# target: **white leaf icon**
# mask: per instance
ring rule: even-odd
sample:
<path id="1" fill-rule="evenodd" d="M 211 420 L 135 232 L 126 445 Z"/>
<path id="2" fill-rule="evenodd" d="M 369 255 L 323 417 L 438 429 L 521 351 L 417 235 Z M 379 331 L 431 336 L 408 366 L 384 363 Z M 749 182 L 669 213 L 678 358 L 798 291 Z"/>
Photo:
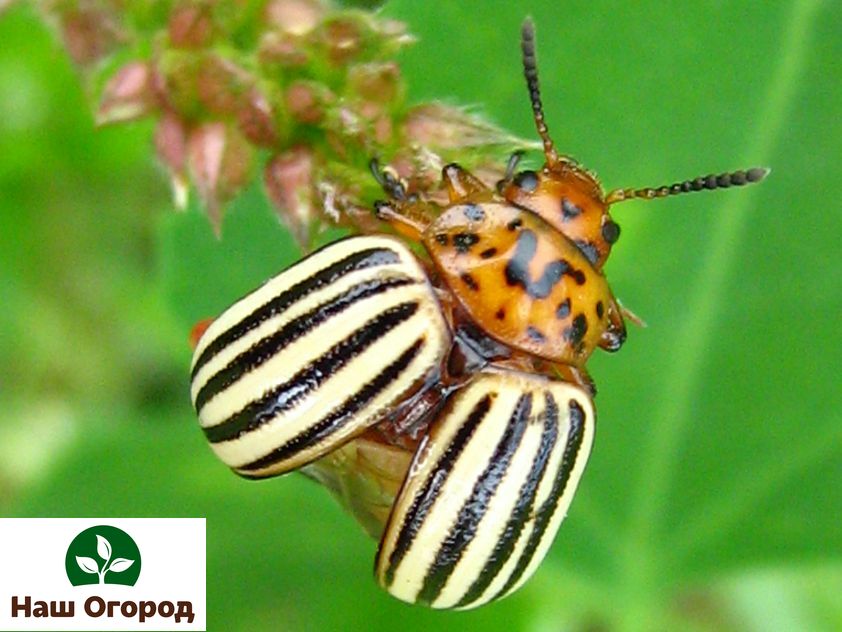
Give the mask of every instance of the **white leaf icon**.
<path id="1" fill-rule="evenodd" d="M 98 566 L 95 560 L 89 557 L 80 556 L 76 556 L 77 563 L 82 570 L 87 573 L 94 574 L 98 574 L 99 571 Z"/>
<path id="2" fill-rule="evenodd" d="M 100 557 L 107 561 L 111 558 L 112 551 L 110 543 L 102 536 L 96 534 L 97 542 L 97 551 Z"/>
<path id="3" fill-rule="evenodd" d="M 134 562 L 134 560 L 123 558 L 115 558 L 111 564 L 108 570 L 115 572 L 121 572 L 129 568 Z"/>

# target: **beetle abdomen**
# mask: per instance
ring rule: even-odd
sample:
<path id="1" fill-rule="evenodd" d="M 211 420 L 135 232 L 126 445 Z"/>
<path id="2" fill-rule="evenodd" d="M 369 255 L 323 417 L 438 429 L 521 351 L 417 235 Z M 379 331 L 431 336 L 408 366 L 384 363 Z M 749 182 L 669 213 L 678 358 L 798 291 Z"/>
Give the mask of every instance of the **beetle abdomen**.
<path id="1" fill-rule="evenodd" d="M 437 371 L 449 343 L 448 329 L 424 271 L 409 250 L 399 242 L 387 237 L 356 237 L 331 244 L 292 266 L 234 304 L 212 323 L 197 344 L 192 367 L 191 396 L 202 427 L 216 454 L 238 473 L 254 478 L 282 474 L 318 458 L 371 426 Z"/>
<path id="2" fill-rule="evenodd" d="M 455 396 L 419 447 L 384 532 L 376 563 L 377 580 L 394 596 L 411 603 L 423 602 L 435 608 L 472 608 L 510 593 L 528 579 L 545 555 L 570 504 L 590 452 L 594 428 L 594 412 L 589 396 L 572 384 L 516 372 L 485 373 Z"/>

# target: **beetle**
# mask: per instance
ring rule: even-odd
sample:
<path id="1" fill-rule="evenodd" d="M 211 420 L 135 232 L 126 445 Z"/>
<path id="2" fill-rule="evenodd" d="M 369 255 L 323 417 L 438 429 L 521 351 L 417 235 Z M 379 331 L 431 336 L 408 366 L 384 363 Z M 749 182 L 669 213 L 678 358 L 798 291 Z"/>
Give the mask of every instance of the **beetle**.
<path id="1" fill-rule="evenodd" d="M 450 342 L 448 330 L 429 281 L 417 260 L 404 245 L 391 237 L 371 236 L 344 240 L 319 250 L 239 300 L 207 327 L 194 350 L 191 374 L 191 396 L 203 430 L 216 455 L 239 474 L 253 479 L 285 473 L 315 460 L 381 420 L 382 415 L 412 401 L 412 393 L 437 381 L 440 363 Z"/>
<path id="2" fill-rule="evenodd" d="M 441 171 L 449 202 L 440 205 L 413 191 L 393 172 L 372 159 L 371 172 L 389 199 L 375 203 L 375 214 L 398 234 L 354 236 L 325 246 L 243 297 L 199 333 L 192 364 L 191 396 L 203 430 L 216 454 L 235 472 L 248 478 L 262 478 L 301 469 L 340 494 L 357 472 L 354 454 L 383 455 L 384 468 L 369 467 L 363 477 L 390 482 L 369 497 L 349 503 L 378 505 L 356 513 L 380 540 L 374 571 L 380 585 L 400 600 L 443 608 L 470 609 L 511 593 L 527 580 L 543 559 L 570 505 L 592 448 L 595 427 L 594 386 L 584 366 L 596 347 L 616 352 L 626 339 L 624 313 L 604 277 L 603 266 L 620 234 L 608 207 L 633 198 L 651 199 L 693 191 L 740 186 L 764 179 L 767 169 L 754 168 L 653 188 L 616 190 L 605 194 L 596 176 L 556 151 L 545 122 L 538 80 L 533 23 L 527 18 L 521 30 L 522 61 L 536 127 L 546 159 L 541 170 L 517 170 L 521 154 L 511 156 L 502 180 L 491 188 L 454 163 Z M 404 241 L 423 245 L 423 257 L 413 253 Z"/>

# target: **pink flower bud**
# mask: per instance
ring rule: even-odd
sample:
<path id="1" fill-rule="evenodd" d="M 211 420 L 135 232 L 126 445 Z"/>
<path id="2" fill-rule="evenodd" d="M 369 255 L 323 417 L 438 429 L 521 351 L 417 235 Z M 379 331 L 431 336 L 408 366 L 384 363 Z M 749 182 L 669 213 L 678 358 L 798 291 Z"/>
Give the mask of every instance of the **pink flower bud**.
<path id="1" fill-rule="evenodd" d="M 265 6 L 265 15 L 268 26 L 279 31 L 299 36 L 309 33 L 318 23 L 324 14 L 325 8 L 322 3 L 309 0 L 272 0 Z"/>
<path id="2" fill-rule="evenodd" d="M 398 65 L 392 61 L 384 63 L 370 63 L 355 65 L 349 71 L 349 84 L 352 90 L 363 99 L 379 103 L 394 103 L 398 95 L 400 84 L 400 71 Z"/>
<path id="3" fill-rule="evenodd" d="M 334 64 L 340 65 L 349 61 L 354 58 L 360 53 L 363 44 L 361 24 L 347 17 L 340 17 L 323 24 L 322 38 L 328 49 L 328 56 Z"/>
<path id="4" fill-rule="evenodd" d="M 155 96 L 152 84 L 150 68 L 147 62 L 134 61 L 122 66 L 108 81 L 104 87 L 96 117 L 96 123 L 100 125 L 137 119 L 149 113 L 155 107 Z"/>
<path id="5" fill-rule="evenodd" d="M 298 81 L 293 83 L 286 89 L 284 97 L 286 107 L 292 117 L 296 120 L 303 123 L 318 123 L 324 116 L 325 110 L 324 105 L 333 100 L 333 96 L 325 86 L 314 82 Z"/>
<path id="6" fill-rule="evenodd" d="M 387 115 L 382 115 L 374 120 L 373 128 L 374 138 L 377 144 L 385 146 L 391 143 L 393 136 L 393 128 L 392 119 Z"/>
<path id="7" fill-rule="evenodd" d="M 211 42 L 213 35 L 213 25 L 209 7 L 201 4 L 186 3 L 175 7 L 171 12 L 168 25 L 168 33 L 171 44 L 176 48 L 193 49 L 207 46 Z"/>
<path id="8" fill-rule="evenodd" d="M 254 81 L 253 77 L 246 71 L 227 59 L 215 56 L 209 56 L 203 60 L 199 66 L 196 78 L 196 88 L 200 102 L 210 111 L 217 114 L 234 114 L 245 99 L 245 94 L 250 88 Z"/>
<path id="9" fill-rule="evenodd" d="M 114 17 L 103 9 L 86 6 L 65 12 L 62 16 L 61 27 L 64 41 L 74 62 L 82 66 L 89 66 L 103 57 L 114 49 L 125 37 Z"/>
<path id="10" fill-rule="evenodd" d="M 309 60 L 309 55 L 302 45 L 301 39 L 291 34 L 271 32 L 264 35 L 259 43 L 258 60 L 263 64 L 277 64 L 285 68 L 291 68 L 305 66 Z"/>
<path id="11" fill-rule="evenodd" d="M 221 226 L 221 205 L 231 198 L 248 180 L 251 166 L 252 150 L 245 139 L 234 129 L 219 122 L 202 124 L 190 134 L 188 142 L 188 162 L 193 181 L 201 198 L 207 207 L 208 216 L 218 233 Z"/>
<path id="12" fill-rule="evenodd" d="M 172 172 L 183 173 L 186 168 L 187 150 L 186 146 L 187 140 L 187 132 L 186 127 L 179 117 L 172 111 L 165 110 L 159 120 L 155 132 L 155 145 L 158 157 L 167 167 Z"/>
<path id="13" fill-rule="evenodd" d="M 237 114 L 237 119 L 240 130 L 247 139 L 258 145 L 265 146 L 272 146 L 278 143 L 279 137 L 275 114 L 272 106 L 264 93 L 256 88 L 252 88 L 245 96 Z"/>
<path id="14" fill-rule="evenodd" d="M 280 217 L 289 227 L 302 245 L 307 245 L 310 223 L 315 219 L 313 174 L 314 160 L 312 152 L 304 147 L 298 146 L 285 153 L 276 156 L 267 163 L 264 172 L 264 182 L 268 196 L 278 210 Z"/>

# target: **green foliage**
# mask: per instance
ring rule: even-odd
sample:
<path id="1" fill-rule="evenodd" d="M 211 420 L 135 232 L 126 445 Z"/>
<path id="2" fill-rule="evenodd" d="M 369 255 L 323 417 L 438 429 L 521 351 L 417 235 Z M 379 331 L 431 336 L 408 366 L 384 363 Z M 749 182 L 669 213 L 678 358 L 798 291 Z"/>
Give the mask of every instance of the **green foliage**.
<path id="1" fill-rule="evenodd" d="M 842 126 L 839 122 L 842 4 L 831 2 L 732 2 L 672 3 L 544 2 L 529 7 L 538 29 L 539 60 L 548 123 L 559 149 L 598 170 L 607 188 L 666 183 L 692 176 L 758 164 L 772 166 L 771 176 L 758 187 L 651 202 L 627 202 L 613 212 L 624 231 L 606 271 L 616 294 L 649 324 L 633 330 L 618 355 L 597 354 L 590 367 L 598 385 L 599 424 L 594 454 L 568 517 L 545 564 L 522 592 L 500 603 L 468 614 L 436 613 L 401 605 L 379 591 L 369 576 L 375 547 L 321 489 L 297 475 L 256 484 L 238 479 L 213 458 L 198 430 L 186 394 L 189 328 L 296 258 L 295 248 L 257 187 L 247 190 L 228 211 L 219 242 L 198 210 L 167 211 L 166 180 L 153 172 L 148 126 L 94 132 L 71 66 L 26 5 L 15 6 L 0 18 L 0 261 L 4 310 L 0 316 L 0 514 L 15 516 L 206 516 L 208 520 L 208 600 L 210 629 L 408 629 L 653 629 L 826 630 L 842 628 L 842 531 L 838 526 L 842 497 L 842 397 L 839 386 L 842 292 L 838 269 L 842 217 L 838 211 Z M 421 41 L 401 55 L 412 102 L 440 98 L 481 107 L 493 121 L 525 138 L 533 134 L 516 44 L 524 7 L 500 0 L 475 4 L 397 0 L 384 7 L 389 15 L 406 21 Z"/>

